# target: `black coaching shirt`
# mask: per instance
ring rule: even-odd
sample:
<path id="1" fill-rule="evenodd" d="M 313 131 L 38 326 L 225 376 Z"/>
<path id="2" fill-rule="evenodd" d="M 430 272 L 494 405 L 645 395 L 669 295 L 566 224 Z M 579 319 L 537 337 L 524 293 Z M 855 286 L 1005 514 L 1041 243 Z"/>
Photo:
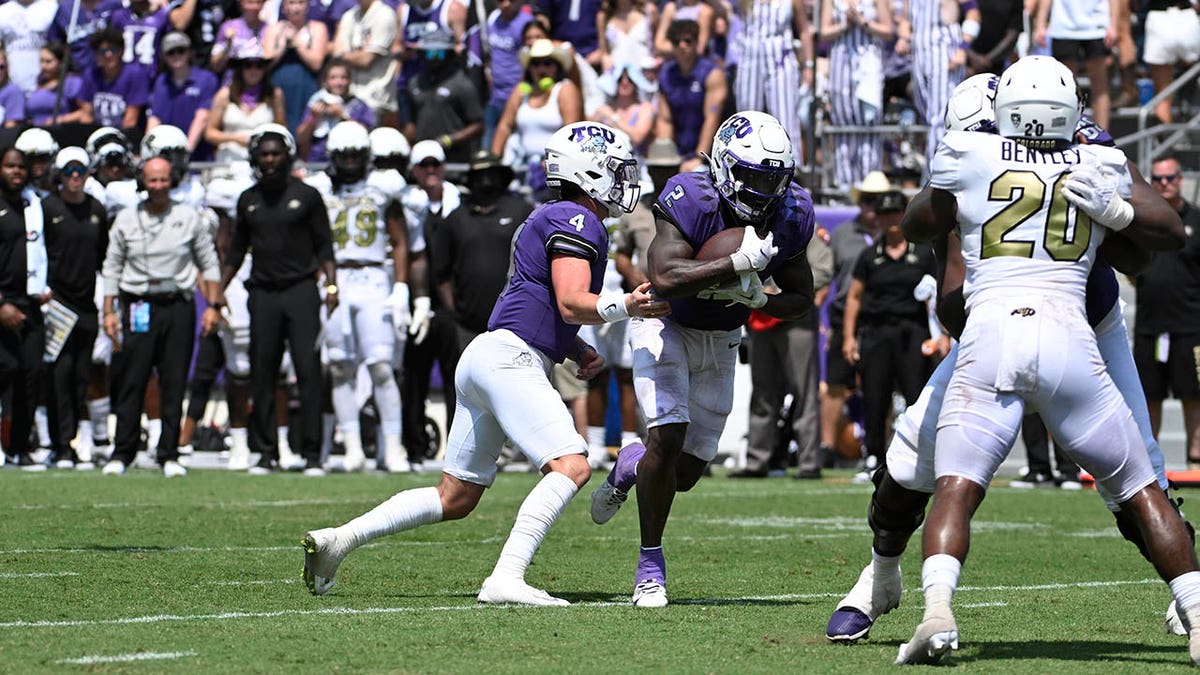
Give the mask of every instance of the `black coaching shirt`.
<path id="1" fill-rule="evenodd" d="M 44 230 L 49 264 L 48 283 L 55 298 L 77 312 L 93 314 L 97 312 L 95 301 L 96 274 L 100 269 L 107 249 L 109 225 L 105 206 L 90 195 L 85 195 L 84 201 L 78 204 L 67 203 L 56 193 L 43 198 Z"/>
<path id="2" fill-rule="evenodd" d="M 886 254 L 885 237 L 881 235 L 876 242 L 862 251 L 856 261 L 852 273 L 853 278 L 864 282 L 865 286 L 858 318 L 858 326 L 878 325 L 900 321 L 917 321 L 924 324 L 927 318 L 926 304 L 915 299 L 913 295 L 914 289 L 925 275 L 936 277 L 936 262 L 932 248 L 928 245 L 909 242 L 905 251 L 897 260 Z"/>
<path id="3" fill-rule="evenodd" d="M 532 206 L 522 199 L 506 195 L 499 199 L 494 210 L 482 214 L 469 202 L 452 212 L 436 230 L 431 250 L 434 284 L 451 281 L 456 313 L 455 318 L 462 326 L 476 333 L 485 332 L 496 301 L 506 282 L 514 233 L 532 212 Z"/>
<path id="4" fill-rule="evenodd" d="M 1139 335 L 1177 334 L 1200 333 L 1200 208 L 1185 202 L 1180 214 L 1186 236 L 1186 243 L 1183 250 L 1156 252 L 1147 267 L 1136 279 L 1136 310 L 1135 333 Z"/>
<path id="5" fill-rule="evenodd" d="M 315 279 L 315 273 L 321 264 L 334 260 L 331 231 L 326 208 L 319 191 L 290 176 L 283 191 L 269 191 L 256 184 L 242 193 L 237 204 L 237 216 L 225 265 L 239 268 L 248 249 L 253 250 L 253 261 L 248 286 L 282 289 L 302 281 Z"/>
<path id="6" fill-rule="evenodd" d="M 27 282 L 26 228 L 24 214 L 24 206 L 19 199 L 15 205 L 4 197 L 0 197 L 0 294 L 6 302 L 22 303 L 27 295 Z"/>

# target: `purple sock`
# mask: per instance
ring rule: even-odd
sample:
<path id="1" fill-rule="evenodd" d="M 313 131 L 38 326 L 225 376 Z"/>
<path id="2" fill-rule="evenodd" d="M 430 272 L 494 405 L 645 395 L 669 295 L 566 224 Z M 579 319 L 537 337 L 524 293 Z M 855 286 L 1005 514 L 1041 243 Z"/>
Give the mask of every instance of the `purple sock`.
<path id="1" fill-rule="evenodd" d="M 636 482 L 636 473 L 638 463 L 647 450 L 641 442 L 633 442 L 620 450 L 614 467 L 607 480 L 618 489 L 627 493 L 633 488 Z"/>
<path id="2" fill-rule="evenodd" d="M 656 581 L 665 586 L 665 573 L 666 567 L 662 546 L 656 547 L 641 547 L 640 551 L 635 583 L 640 583 L 646 581 Z"/>

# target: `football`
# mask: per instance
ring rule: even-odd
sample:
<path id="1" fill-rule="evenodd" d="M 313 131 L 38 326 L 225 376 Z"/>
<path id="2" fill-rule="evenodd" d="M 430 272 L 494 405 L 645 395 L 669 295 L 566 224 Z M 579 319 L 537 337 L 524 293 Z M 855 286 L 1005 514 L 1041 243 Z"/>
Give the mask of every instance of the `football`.
<path id="1" fill-rule="evenodd" d="M 744 234 L 745 227 L 733 227 L 720 231 L 705 241 L 695 256 L 694 260 L 713 260 L 732 255 L 740 247 Z"/>

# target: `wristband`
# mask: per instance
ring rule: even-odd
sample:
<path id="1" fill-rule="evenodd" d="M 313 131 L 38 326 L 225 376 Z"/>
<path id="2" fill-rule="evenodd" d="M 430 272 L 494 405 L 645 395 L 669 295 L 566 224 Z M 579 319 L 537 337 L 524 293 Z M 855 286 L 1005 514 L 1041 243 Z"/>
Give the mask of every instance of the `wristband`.
<path id="1" fill-rule="evenodd" d="M 439 137 L 439 141 L 443 147 L 447 149 L 450 148 L 453 143 L 452 137 L 448 134 L 444 134 Z"/>
<path id="2" fill-rule="evenodd" d="M 970 41 L 964 39 L 960 43 L 958 47 L 964 51 L 970 51 L 971 43 Z"/>
<path id="3" fill-rule="evenodd" d="M 1101 217 L 1105 220 L 1101 224 L 1114 232 L 1118 232 L 1128 227 L 1131 223 L 1134 217 L 1134 208 L 1125 200 L 1117 196 L 1109 205 Z"/>
<path id="4" fill-rule="evenodd" d="M 619 292 L 607 292 L 599 294 L 596 308 L 597 312 L 605 323 L 612 323 L 624 320 L 630 318 L 626 305 L 625 299 L 627 294 Z"/>

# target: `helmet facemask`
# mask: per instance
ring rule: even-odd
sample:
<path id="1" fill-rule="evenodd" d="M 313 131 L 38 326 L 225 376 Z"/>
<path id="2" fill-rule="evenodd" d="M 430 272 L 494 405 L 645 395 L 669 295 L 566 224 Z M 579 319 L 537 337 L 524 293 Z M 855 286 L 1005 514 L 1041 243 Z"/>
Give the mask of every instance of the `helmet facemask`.
<path id="1" fill-rule="evenodd" d="M 758 219 L 767 214 L 778 200 L 785 194 L 792 175 L 792 168 L 783 166 L 777 167 L 754 165 L 741 159 L 731 151 L 726 150 L 718 160 L 726 169 L 727 175 L 719 186 L 721 193 L 740 218 L 747 219 Z"/>

